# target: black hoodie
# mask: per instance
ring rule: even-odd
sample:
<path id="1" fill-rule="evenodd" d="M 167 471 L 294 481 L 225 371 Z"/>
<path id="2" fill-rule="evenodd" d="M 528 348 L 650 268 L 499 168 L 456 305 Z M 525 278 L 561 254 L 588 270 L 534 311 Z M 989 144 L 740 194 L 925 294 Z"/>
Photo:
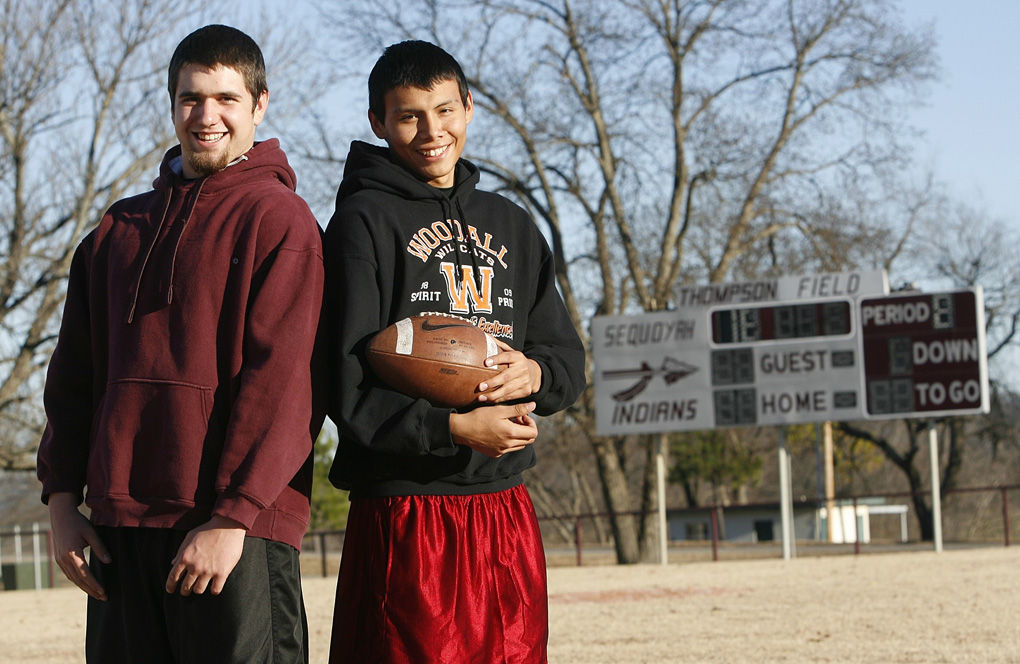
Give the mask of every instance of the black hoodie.
<path id="1" fill-rule="evenodd" d="M 521 484 L 521 472 L 535 464 L 534 445 L 495 460 L 452 441 L 449 426 L 450 409 L 435 407 L 425 400 L 408 397 L 385 386 L 373 376 L 362 356 L 366 342 L 378 331 L 400 319 L 429 311 L 463 316 L 540 364 L 543 378 L 540 390 L 529 399 L 536 402 L 536 415 L 548 415 L 571 405 L 585 386 L 583 348 L 556 288 L 553 256 L 538 229 L 524 210 L 499 195 L 475 189 L 480 171 L 463 158 L 456 166 L 456 185 L 451 191 L 434 188 L 398 162 L 388 149 L 354 141 L 348 156 L 334 214 L 325 234 L 326 280 L 326 323 L 331 339 L 333 378 L 329 414 L 340 430 L 340 441 L 329 477 L 336 487 L 352 490 L 352 496 L 453 495 L 493 492 Z"/>

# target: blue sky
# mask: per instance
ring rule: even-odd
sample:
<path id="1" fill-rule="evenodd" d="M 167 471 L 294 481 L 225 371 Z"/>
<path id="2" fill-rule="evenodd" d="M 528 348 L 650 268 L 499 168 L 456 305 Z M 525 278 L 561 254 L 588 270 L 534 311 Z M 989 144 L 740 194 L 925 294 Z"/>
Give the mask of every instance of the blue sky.
<path id="1" fill-rule="evenodd" d="M 1007 223 L 1015 232 L 1020 232 L 1020 71 L 1020 50 L 1015 42 L 1020 29 L 1020 0 L 975 0 L 969 3 L 945 0 L 904 0 L 905 19 L 910 22 L 934 22 L 942 68 L 941 80 L 932 87 L 929 103 L 914 112 L 914 123 L 926 132 L 926 139 L 919 155 L 924 163 L 931 166 L 938 179 L 946 183 L 952 195 L 985 211 L 994 219 Z M 1000 377 L 1015 376 L 1020 363 L 1020 353 L 1011 351 L 1004 361 L 989 369 Z M 1019 389 L 1016 380 L 1006 379 L 1015 389 Z"/>
<path id="2" fill-rule="evenodd" d="M 918 149 L 919 177 L 929 167 L 948 188 L 947 193 L 1020 231 L 1020 157 L 1020 48 L 1014 44 L 1020 31 L 1020 0 L 893 0 L 902 8 L 907 25 L 933 24 L 936 33 L 941 70 L 940 80 L 930 86 L 926 105 L 911 112 L 912 123 L 925 132 L 925 139 Z M 213 10 L 214 15 L 228 12 L 239 27 L 246 27 L 236 8 L 228 10 Z M 312 13 L 311 3 L 303 2 L 295 5 L 301 11 Z M 260 0 L 265 7 L 278 7 L 276 0 Z"/>
<path id="3" fill-rule="evenodd" d="M 926 138 L 919 154 L 922 164 L 931 166 L 937 178 L 948 185 L 950 193 L 1020 230 L 1020 82 L 1020 50 L 1016 41 L 1020 28 L 1020 0 L 975 0 L 969 3 L 956 0 L 906 0 L 902 3 L 908 23 L 934 22 L 942 71 L 941 80 L 932 87 L 928 105 L 914 111 L 914 123 L 926 132 Z"/>

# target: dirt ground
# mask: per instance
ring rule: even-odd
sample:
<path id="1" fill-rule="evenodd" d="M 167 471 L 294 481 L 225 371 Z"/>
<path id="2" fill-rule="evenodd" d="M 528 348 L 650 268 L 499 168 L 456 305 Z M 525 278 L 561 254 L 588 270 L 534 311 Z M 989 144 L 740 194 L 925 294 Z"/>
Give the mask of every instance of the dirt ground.
<path id="1" fill-rule="evenodd" d="M 1020 663 L 1020 547 L 816 557 L 632 566 L 553 567 L 549 570 L 551 632 L 548 658 L 552 664 L 723 663 L 762 662 L 904 663 Z M 0 663 L 82 663 L 85 597 L 72 588 L 0 593 Z M 305 584 L 313 663 L 325 662 L 334 587 L 333 579 L 308 577 Z"/>

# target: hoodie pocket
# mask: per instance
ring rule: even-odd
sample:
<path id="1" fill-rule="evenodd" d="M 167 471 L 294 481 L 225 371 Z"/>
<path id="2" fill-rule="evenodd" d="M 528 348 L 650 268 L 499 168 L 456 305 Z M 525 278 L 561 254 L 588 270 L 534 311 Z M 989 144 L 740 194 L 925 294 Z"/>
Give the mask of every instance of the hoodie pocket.
<path id="1" fill-rule="evenodd" d="M 140 379 L 111 381 L 102 400 L 95 422 L 89 462 L 89 495 L 112 497 L 127 496 L 140 501 L 178 501 L 188 505 L 211 502 L 219 454 L 218 446 L 207 445 L 213 388 L 181 382 Z"/>

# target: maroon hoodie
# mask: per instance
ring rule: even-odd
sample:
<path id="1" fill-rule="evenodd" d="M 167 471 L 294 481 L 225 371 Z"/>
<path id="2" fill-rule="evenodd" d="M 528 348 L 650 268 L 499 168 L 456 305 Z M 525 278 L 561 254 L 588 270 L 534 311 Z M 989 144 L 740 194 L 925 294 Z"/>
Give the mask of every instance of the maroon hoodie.
<path id="1" fill-rule="evenodd" d="M 96 525 L 190 529 L 217 514 L 241 522 L 250 534 L 299 547 L 308 524 L 312 445 L 323 416 L 313 405 L 311 358 L 321 304 L 323 275 L 320 229 L 306 204 L 294 191 L 296 179 L 276 139 L 257 143 L 241 160 L 214 175 L 186 181 L 179 174 L 180 147 L 166 153 L 153 191 L 117 202 L 79 246 L 73 259 L 59 338 L 49 366 L 44 397 L 48 423 L 39 448 L 38 469 L 44 503 L 55 492 L 83 493 Z"/>

